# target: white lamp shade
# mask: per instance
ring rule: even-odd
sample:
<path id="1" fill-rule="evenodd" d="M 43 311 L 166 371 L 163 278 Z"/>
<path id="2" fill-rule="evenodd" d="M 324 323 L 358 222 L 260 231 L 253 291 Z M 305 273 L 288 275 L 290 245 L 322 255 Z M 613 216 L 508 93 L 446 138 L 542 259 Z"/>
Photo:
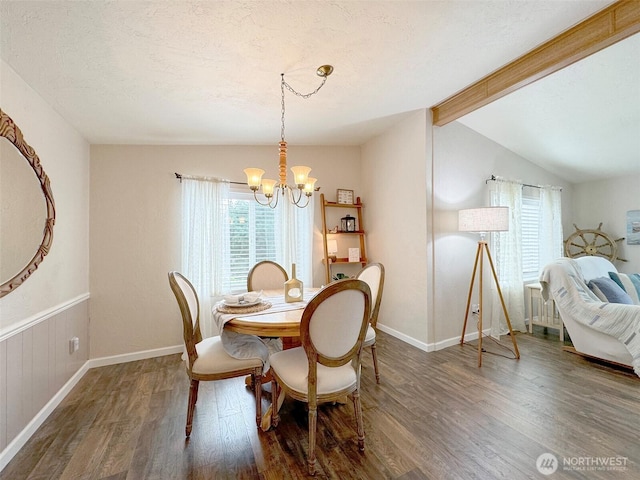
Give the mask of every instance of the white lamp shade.
<path id="1" fill-rule="evenodd" d="M 290 168 L 294 175 L 294 183 L 302 188 L 307 182 L 308 175 L 312 168 L 305 166 L 294 166 Z"/>
<path id="2" fill-rule="evenodd" d="M 308 177 L 306 183 L 305 183 L 303 191 L 308 194 L 312 194 L 313 193 L 315 188 L 315 184 L 317 181 L 317 179 L 312 177 Z"/>
<path id="3" fill-rule="evenodd" d="M 268 197 L 269 197 L 273 196 L 275 188 L 276 182 L 277 184 L 276 180 L 270 179 L 262 179 L 262 184 L 263 194 Z"/>
<path id="4" fill-rule="evenodd" d="M 329 254 L 336 254 L 338 249 L 336 240 L 328 240 L 327 243 L 327 250 Z"/>
<path id="5" fill-rule="evenodd" d="M 487 207 L 459 210 L 459 219 L 458 230 L 466 232 L 477 232 L 481 233 L 486 232 L 505 231 L 509 231 L 509 207 L 496 206 L 498 207 Z"/>
<path id="6" fill-rule="evenodd" d="M 247 182 L 250 187 L 254 187 L 259 188 L 262 180 L 262 176 L 265 172 L 264 170 L 257 168 L 247 168 L 243 170 L 247 177 Z"/>

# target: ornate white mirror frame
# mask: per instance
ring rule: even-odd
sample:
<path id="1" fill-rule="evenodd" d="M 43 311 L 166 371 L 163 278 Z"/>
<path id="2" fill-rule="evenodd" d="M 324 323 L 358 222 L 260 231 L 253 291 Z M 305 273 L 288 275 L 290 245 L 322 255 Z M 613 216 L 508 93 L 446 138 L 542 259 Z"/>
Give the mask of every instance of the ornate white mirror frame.
<path id="1" fill-rule="evenodd" d="M 42 240 L 37 250 L 31 259 L 17 274 L 0 284 L 0 298 L 6 295 L 22 284 L 38 267 L 50 250 L 53 237 L 53 227 L 55 223 L 55 207 L 49 179 L 42 167 L 38 156 L 31 146 L 26 143 L 20 129 L 7 114 L 0 109 L 0 136 L 5 138 L 12 143 L 32 168 L 40 184 L 45 199 L 47 211 Z"/>

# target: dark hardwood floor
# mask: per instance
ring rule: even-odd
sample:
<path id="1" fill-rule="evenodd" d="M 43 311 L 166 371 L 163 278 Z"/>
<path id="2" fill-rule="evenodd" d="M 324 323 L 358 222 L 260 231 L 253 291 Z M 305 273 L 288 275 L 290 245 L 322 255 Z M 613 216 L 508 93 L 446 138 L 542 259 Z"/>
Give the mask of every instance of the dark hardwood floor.
<path id="1" fill-rule="evenodd" d="M 369 351 L 363 360 L 362 398 L 366 438 L 365 453 L 357 451 L 352 403 L 321 406 L 318 421 L 318 478 L 345 479 L 567 479 L 640 479 L 640 379 L 628 370 L 617 369 L 562 351 L 557 337 L 537 328 L 533 336 L 518 333 L 517 338 L 522 357 L 519 361 L 486 352 L 483 356 L 483 368 L 476 368 L 476 349 L 470 344 L 427 354 L 381 332 L 378 342 L 382 384 L 376 385 Z M 192 436 L 184 440 L 188 382 L 179 354 L 90 370 L 0 475 L 1 480 L 38 479 L 306 479 L 307 420 L 305 406 L 288 398 L 283 406 L 280 426 L 266 433 L 255 429 L 253 397 L 241 379 L 201 383 Z M 542 453 L 554 454 L 560 464 L 556 472 L 547 477 L 538 472 L 536 461 Z M 488 340 L 484 344 L 489 351 L 511 355 Z M 616 471 L 593 462 L 616 461 Z M 264 401 L 265 410 L 271 400 L 267 392 Z"/>

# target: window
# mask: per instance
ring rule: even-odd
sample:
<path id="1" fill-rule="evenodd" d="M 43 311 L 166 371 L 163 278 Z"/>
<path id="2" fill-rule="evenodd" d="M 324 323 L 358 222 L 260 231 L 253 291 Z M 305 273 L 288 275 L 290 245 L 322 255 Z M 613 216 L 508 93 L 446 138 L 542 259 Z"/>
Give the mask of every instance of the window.
<path id="1" fill-rule="evenodd" d="M 493 289 L 492 304 L 492 335 L 498 335 L 506 331 L 506 323 L 502 321 L 499 306 L 503 301 L 507 306 L 514 330 L 526 331 L 524 320 L 524 290 L 523 283 L 537 280 L 541 267 L 561 256 L 562 245 L 561 188 L 551 186 L 536 186 L 524 185 L 520 182 L 497 177 L 490 184 L 490 205 L 495 206 L 509 206 L 511 214 L 510 230 L 505 232 L 493 232 L 492 239 L 495 263 L 503 298 L 498 299 L 497 289 Z"/>
<path id="2" fill-rule="evenodd" d="M 225 264 L 225 273 L 222 280 L 222 291 L 237 292 L 246 290 L 247 275 L 252 266 L 263 260 L 271 260 L 280 264 L 290 273 L 291 264 L 296 262 L 296 276 L 307 285 L 312 285 L 311 252 L 314 208 L 313 203 L 303 209 L 286 205 L 286 200 L 280 199 L 285 204 L 280 204 L 274 209 L 258 204 L 251 193 L 234 191 L 228 193 L 228 260 Z"/>
<path id="3" fill-rule="evenodd" d="M 522 235 L 521 239 L 522 245 L 522 270 L 523 282 L 534 281 L 538 279 L 540 264 L 540 235 L 541 207 L 540 198 L 537 191 L 531 192 L 526 191 L 534 189 L 524 188 L 522 200 L 521 225 Z"/>
<path id="4" fill-rule="evenodd" d="M 228 202 L 229 226 L 229 274 L 224 277 L 224 291 L 242 291 L 246 289 L 247 275 L 252 266 L 261 261 L 266 260 L 277 261 L 277 248 L 276 244 L 277 238 L 275 230 L 276 222 L 275 216 L 276 210 L 261 206 L 254 200 L 252 195 L 239 193 L 230 193 Z"/>
<path id="5" fill-rule="evenodd" d="M 561 189 L 557 187 L 536 187 L 524 186 L 522 194 L 521 227 L 522 274 L 524 282 L 537 281 L 541 270 L 545 265 L 563 255 L 563 240 L 561 218 Z"/>

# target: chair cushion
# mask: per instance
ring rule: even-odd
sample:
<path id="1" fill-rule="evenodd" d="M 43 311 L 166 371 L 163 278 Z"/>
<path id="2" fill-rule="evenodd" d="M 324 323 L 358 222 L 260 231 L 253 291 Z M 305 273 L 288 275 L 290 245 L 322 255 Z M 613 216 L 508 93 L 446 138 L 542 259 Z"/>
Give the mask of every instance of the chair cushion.
<path id="1" fill-rule="evenodd" d="M 308 394 L 308 360 L 303 346 L 278 352 L 270 356 L 270 361 L 271 367 L 286 387 L 304 395 Z M 355 384 L 357 380 L 356 373 L 353 367 L 349 363 L 340 367 L 329 367 L 319 364 L 317 367 L 317 395 L 332 393 L 345 389 Z"/>
<path id="2" fill-rule="evenodd" d="M 613 280 L 630 296 L 632 300 L 635 305 L 640 305 L 640 274 L 637 273 L 633 274 L 625 274 L 617 272 L 609 272 L 609 277 Z"/>
<path id="3" fill-rule="evenodd" d="M 260 358 L 237 359 L 232 357 L 224 350 L 220 336 L 206 338 L 196 345 L 196 349 L 198 353 L 198 357 L 193 365 L 192 372 L 198 374 L 221 374 L 247 368 L 263 367 L 263 363 Z"/>
<path id="4" fill-rule="evenodd" d="M 633 304 L 633 302 L 628 294 L 614 281 L 608 277 L 600 277 L 591 280 L 588 285 L 595 295 L 602 300 L 604 296 L 609 303 Z"/>
<path id="5" fill-rule="evenodd" d="M 376 342 L 376 332 L 374 328 L 370 325 L 369 324 L 366 334 L 363 346 L 369 346 Z"/>

